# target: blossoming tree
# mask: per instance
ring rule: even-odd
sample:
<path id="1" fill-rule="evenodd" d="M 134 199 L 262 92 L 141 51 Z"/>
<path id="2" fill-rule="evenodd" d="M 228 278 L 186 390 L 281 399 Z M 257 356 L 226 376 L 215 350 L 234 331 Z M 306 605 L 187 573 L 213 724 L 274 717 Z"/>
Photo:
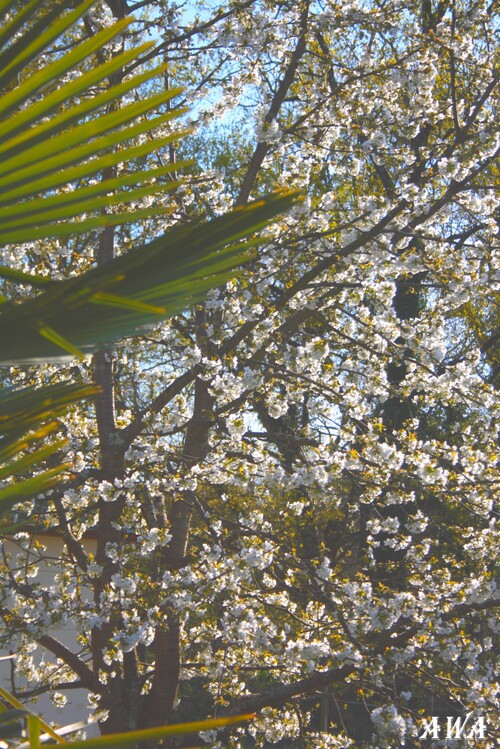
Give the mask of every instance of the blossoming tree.
<path id="1" fill-rule="evenodd" d="M 193 132 L 179 149 L 169 145 L 146 157 L 163 163 L 194 155 L 197 169 L 164 203 L 164 215 L 89 237 L 86 245 L 32 245 L 29 258 L 38 273 L 56 275 L 123 252 L 138 233 L 151 238 L 170 224 L 198 215 L 212 216 L 277 187 L 300 187 L 307 199 L 275 224 L 260 252 L 234 280 L 185 313 L 83 363 L 72 362 L 72 374 L 102 387 L 94 407 L 79 407 L 66 422 L 75 479 L 44 498 L 50 524 L 59 528 L 65 547 L 54 586 L 36 585 L 36 564 L 18 565 L 11 579 L 9 626 L 15 623 L 19 668 L 61 693 L 78 684 L 109 714 L 102 731 L 149 726 L 187 717 L 257 711 L 254 723 L 213 741 L 221 746 L 342 747 L 420 747 L 421 721 L 429 716 L 486 715 L 485 749 L 494 745 L 496 590 L 494 500 L 498 485 L 498 123 L 498 52 L 494 38 L 494 4 L 480 0 L 387 2 L 383 0 L 177 2 L 104 2 L 88 13 L 78 33 L 89 35 L 132 10 L 137 17 L 136 33 L 152 35 L 156 45 L 142 56 L 143 67 L 162 59 L 170 64 L 162 86 L 186 85 L 174 106 L 190 104 Z M 68 621 L 79 630 L 79 650 L 69 650 L 49 636 L 52 627 Z M 58 378 L 62 370 L 50 367 L 10 371 L 13 382 Z M 36 674 L 28 649 L 38 641 L 48 654 Z M 86 533 L 98 539 L 95 556 L 86 550 Z M 32 540 L 17 535 L 21 561 Z"/>

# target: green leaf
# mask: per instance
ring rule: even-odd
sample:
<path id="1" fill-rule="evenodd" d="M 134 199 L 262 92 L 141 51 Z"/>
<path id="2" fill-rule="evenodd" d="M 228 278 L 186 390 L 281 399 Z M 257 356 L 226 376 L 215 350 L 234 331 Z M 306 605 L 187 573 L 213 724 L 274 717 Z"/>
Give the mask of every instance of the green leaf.
<path id="1" fill-rule="evenodd" d="M 49 65 L 42 66 L 40 70 L 32 75 L 24 82 L 2 97 L 3 117 L 13 110 L 23 105 L 36 92 L 44 87 L 54 79 L 60 77 L 79 63 L 87 59 L 91 54 L 100 49 L 108 42 L 119 34 L 131 23 L 131 19 L 127 18 L 116 22 L 113 26 L 104 29 L 94 36 L 81 43 L 73 50 Z M 89 82 L 84 88 L 81 81 L 77 80 L 71 84 L 66 85 L 63 89 L 52 93 L 49 99 L 34 105 L 35 111 L 40 113 L 36 116 L 46 116 L 51 110 L 53 103 L 59 104 L 65 100 L 68 92 L 74 90 L 74 94 L 89 87 Z M 152 43 L 147 43 L 141 46 L 146 49 L 150 47 Z M 24 116 L 20 114 L 21 122 Z M 60 95 L 65 93 L 65 97 Z"/>
<path id="2" fill-rule="evenodd" d="M 3 451 L 10 445 L 17 442 L 22 436 L 29 444 L 29 438 L 24 437 L 25 433 L 36 429 L 44 422 L 51 422 L 64 412 L 69 405 L 99 392 L 99 388 L 91 385 L 82 385 L 71 383 L 60 383 L 40 388 L 24 388 L 20 389 L 6 388 L 0 391 L 0 460 L 4 460 Z"/>
<path id="3" fill-rule="evenodd" d="M 6 690 L 0 687 L 0 697 L 8 703 L 16 708 L 23 710 L 27 716 L 31 715 L 38 720 L 40 728 L 44 730 L 50 737 L 61 743 L 65 743 L 65 740 L 60 737 L 48 724 L 43 721 L 43 719 L 36 716 L 26 709 L 24 705 Z M 24 747 L 24 744 L 20 745 Z"/>
<path id="4" fill-rule="evenodd" d="M 30 430 L 29 434 L 23 434 L 21 438 L 10 442 L 0 449 L 0 461 L 5 462 L 13 459 L 38 441 L 45 439 L 57 431 L 60 425 L 56 420 L 43 425 L 34 430 Z"/>
<path id="5" fill-rule="evenodd" d="M 42 322 L 39 326 L 39 331 L 40 335 L 60 348 L 75 357 L 82 359 L 85 357 L 82 351 L 81 351 L 69 341 L 52 328 Z"/>
<path id="6" fill-rule="evenodd" d="M 164 65 L 131 78 L 95 95 L 93 88 L 145 52 L 152 44 L 147 43 L 122 53 L 58 86 L 47 89 L 48 85 L 60 79 L 101 49 L 130 24 L 131 19 L 123 19 L 80 43 L 75 48 L 45 65 L 0 96 L 0 155 L 0 206 L 4 206 L 0 220 L 0 243 L 18 243 L 85 232 L 112 223 L 132 222 L 161 213 L 162 209 L 154 206 L 141 212 L 126 209 L 127 203 L 141 200 L 144 196 L 168 192 L 175 187 L 174 182 L 139 186 L 141 180 L 151 178 L 145 173 L 119 175 L 106 185 L 75 184 L 84 179 L 101 177 L 103 171 L 122 162 L 127 164 L 177 140 L 183 133 L 172 133 L 161 138 L 150 138 L 138 146 L 132 142 L 138 136 L 162 126 L 181 115 L 183 110 L 173 108 L 148 120 L 146 115 L 170 102 L 181 90 L 175 89 L 144 98 L 120 108 L 111 106 L 123 95 L 164 71 Z M 36 56 L 40 54 L 77 20 L 93 3 L 89 0 L 82 0 L 74 10 L 74 2 L 59 2 L 47 13 L 43 2 L 31 2 L 6 23 L 7 30 L 0 33 L 4 43 L 17 31 L 17 35 L 11 44 L 0 51 L 0 86 L 9 85 L 12 71 L 17 73 Z M 72 191 L 54 195 L 54 191 L 66 184 L 71 184 Z M 64 219 L 77 217 L 87 213 L 86 221 L 66 223 Z M 107 218 L 104 207 L 117 206 L 112 218 Z M 106 106 L 108 111 L 95 117 L 88 116 Z M 33 98 L 43 89 L 43 95 L 37 100 Z M 164 176 L 174 168 L 163 169 Z M 82 101 L 73 103 L 77 95 Z"/>
<path id="7" fill-rule="evenodd" d="M 104 213 L 94 217 L 74 222 L 49 223 L 45 225 L 32 228 L 27 228 L 22 231 L 18 229 L 8 231 L 0 235 L 0 243 L 12 243 L 22 235 L 22 241 L 26 242 L 51 237 L 67 237 L 79 232 L 87 231 L 105 226 L 117 226 L 127 222 L 131 222 L 162 215 L 165 211 L 163 206 L 153 206 L 149 208 L 117 214 Z"/>
<path id="8" fill-rule="evenodd" d="M 100 749 L 104 747 L 110 747 L 127 746 L 136 743 L 190 733 L 194 733 L 221 728 L 238 723 L 251 720 L 255 717 L 253 713 L 239 716 L 163 726 L 109 735 L 78 741 L 69 742 L 69 748 L 74 749 Z"/>
<path id="9" fill-rule="evenodd" d="M 62 449 L 67 443 L 67 440 L 60 440 L 57 442 L 43 447 L 18 459 L 8 466 L 0 467 L 0 480 L 3 480 L 7 477 L 13 475 L 18 475 L 23 472 L 28 468 L 36 464 L 45 460 L 52 455 L 58 450 Z"/>
<path id="10" fill-rule="evenodd" d="M 13 216 L 3 222 L 0 216 L 0 226 L 11 233 L 15 230 L 19 230 L 19 236 L 26 236 L 25 228 L 35 226 L 68 217 L 78 216 L 88 211 L 92 212 L 102 207 L 107 207 L 128 202 L 137 201 L 144 197 L 169 192 L 176 188 L 180 183 L 172 182 L 149 185 L 113 195 L 106 194 L 101 197 L 90 197 L 84 200 L 74 200 L 60 201 L 61 205 L 51 210 L 46 210 L 45 201 L 32 201 L 30 209 L 24 214 Z M 67 226 L 61 223 L 54 226 L 54 230 L 59 234 L 57 227 Z M 161 170 L 167 173 L 176 167 L 169 165 L 169 169 Z M 103 182 L 96 191 L 104 192 Z M 31 212 L 38 206 L 42 208 L 36 213 Z M 53 228 L 47 227 L 47 236 Z M 82 189 L 76 194 L 81 197 Z"/>
<path id="11" fill-rule="evenodd" d="M 36 128 L 29 129 L 29 125 L 42 117 L 47 118 L 59 104 L 65 103 L 111 75 L 136 57 L 146 45 L 142 45 L 118 55 L 97 68 L 91 70 L 47 95 L 41 101 L 37 101 L 26 107 L 0 124 L 0 154 L 7 152 L 11 155 L 15 154 L 28 143 L 32 145 L 56 133 L 61 132 L 70 125 L 111 102 L 115 102 L 128 92 L 137 88 L 150 79 L 160 75 L 165 71 L 167 65 L 165 64 L 129 79 L 67 108 L 43 122 L 38 122 Z M 14 134 L 7 142 L 7 136 L 12 133 Z"/>
<path id="12" fill-rule="evenodd" d="M 68 472 L 71 468 L 71 464 L 62 464 L 54 468 L 50 469 L 38 474 L 32 478 L 19 481 L 0 490 L 0 506 L 2 513 L 11 508 L 16 504 L 31 498 L 44 492 L 52 488 L 60 482 L 61 474 Z"/>
<path id="13" fill-rule="evenodd" d="M 124 191 L 120 195 L 110 194 L 114 191 L 143 181 L 155 179 L 165 176 L 189 164 L 190 162 L 179 161 L 174 164 L 170 164 L 152 169 L 121 175 L 116 178 L 105 179 L 96 184 L 67 193 L 63 193 L 55 196 L 37 199 L 0 209 L 0 225 L 6 225 L 2 222 L 19 217 L 30 218 L 38 212 L 42 220 L 47 220 L 47 212 L 56 215 L 56 208 L 62 215 L 70 205 L 72 210 L 82 210 L 89 204 L 95 205 L 99 196 L 106 196 L 109 205 L 134 199 L 132 191 Z M 171 181 L 165 184 L 155 184 L 148 186 L 152 192 L 174 189 L 178 183 Z M 11 278 L 15 278 L 12 274 L 20 272 L 11 270 Z M 70 211 L 67 215 L 72 215 Z"/>
<path id="14" fill-rule="evenodd" d="M 59 424 L 53 420 L 66 410 L 69 405 L 98 392 L 98 388 L 93 386 L 63 383 L 42 388 L 26 388 L 19 390 L 5 389 L 0 391 L 0 464 L 0 481 L 15 480 L 0 490 L 0 513 L 4 513 L 20 501 L 25 501 L 58 485 L 71 468 L 70 464 L 60 464 L 45 470 L 40 468 L 45 461 L 55 455 L 66 444 L 67 440 L 58 440 L 49 444 L 45 444 L 28 452 L 37 442 L 44 441 L 59 428 Z M 20 475 L 28 469 L 35 469 L 39 471 L 35 476 L 21 480 Z"/>
<path id="15" fill-rule="evenodd" d="M 123 309 L 128 309 L 136 311 L 149 313 L 156 315 L 164 316 L 166 312 L 165 308 L 144 303 L 140 301 L 112 294 L 108 294 L 104 292 L 97 292 L 90 298 L 90 302 L 105 306 L 117 307 Z"/>
<path id="16" fill-rule="evenodd" d="M 28 733 L 29 737 L 30 749 L 40 749 L 40 745 L 41 723 L 39 718 L 35 715 L 29 714 L 27 719 L 28 725 Z"/>
<path id="17" fill-rule="evenodd" d="M 251 256 L 250 250 L 262 239 L 240 241 L 267 225 L 272 218 L 298 201 L 296 192 L 273 195 L 208 222 L 200 222 L 171 228 L 164 236 L 122 257 L 70 280 L 55 283 L 37 297 L 20 305 L 0 307 L 0 361 L 8 364 L 60 359 L 63 353 L 92 352 L 98 345 L 131 335 L 144 326 L 158 321 L 158 314 L 138 308 L 111 307 L 94 295 L 104 292 L 165 309 L 165 316 L 180 312 L 186 305 L 201 300 L 208 289 L 225 282 L 233 269 Z"/>
<path id="18" fill-rule="evenodd" d="M 11 20 L 3 25 L 3 28 L 0 28 L 0 45 L 4 45 L 13 38 L 16 33 L 23 25 L 33 15 L 33 11 L 40 5 L 40 0 L 31 0 L 25 3 L 24 5 Z M 0 4 L 0 13 L 6 14 L 15 4 L 15 0 L 3 0 Z"/>
<path id="19" fill-rule="evenodd" d="M 22 284 L 26 284 L 35 287 L 43 287 L 52 282 L 48 278 L 32 274 L 25 273 L 5 266 L 0 266 L 0 278 L 4 278 L 9 280 L 16 281 Z"/>
<path id="20" fill-rule="evenodd" d="M 162 204 L 140 209 L 126 207 L 147 196 L 163 194 L 176 187 L 169 175 L 185 164 L 133 171 L 135 161 L 178 140 L 184 133 L 161 133 L 137 145 L 136 137 L 151 133 L 183 115 L 183 110 L 170 106 L 179 89 L 147 97 L 118 108 L 113 103 L 165 70 L 164 65 L 96 93 L 92 90 L 145 52 L 149 44 L 125 52 L 80 74 L 79 66 L 128 26 L 128 18 L 102 31 L 27 75 L 23 72 L 90 8 L 94 0 L 56 0 L 47 11 L 44 0 L 31 0 L 23 4 L 0 0 L 0 14 L 15 10 L 0 29 L 0 197 L 0 243 L 18 244 L 37 239 L 80 234 L 96 228 L 133 222 L 163 213 Z M 58 282 L 11 268 L 0 267 L 0 277 L 41 291 L 27 303 L 15 304 L 0 293 L 0 362 L 8 364 L 55 360 L 67 355 L 79 357 L 183 309 L 186 305 L 201 300 L 209 289 L 226 281 L 236 266 L 247 260 L 260 240 L 255 234 L 298 199 L 294 193 L 272 196 L 208 222 L 198 222 L 172 228 L 165 235 L 112 262 L 66 281 Z M 97 392 L 97 388 L 64 383 L 36 389 L 0 391 L 0 479 L 8 484 L 0 489 L 0 506 L 2 511 L 58 484 L 68 469 L 68 465 L 43 466 L 65 444 L 61 440 L 41 444 L 59 428 L 56 419 L 72 404 Z M 144 738 L 134 736 L 132 742 L 184 732 L 184 725 L 151 730 Z M 103 180 L 102 175 L 123 162 L 128 171 Z M 31 745 L 39 744 L 39 727 L 32 726 Z M 194 732 L 216 724 L 211 722 L 191 725 Z M 121 736 L 105 738 L 112 746 L 124 742 Z M 33 477 L 19 478 L 26 472 L 38 471 Z"/>
<path id="21" fill-rule="evenodd" d="M 76 9 L 64 14 L 65 10 L 72 7 L 73 3 L 69 1 L 59 3 L 45 16 L 43 15 L 12 44 L 0 53 L 0 87 L 5 87 L 15 80 L 18 73 L 46 49 L 56 39 L 78 21 L 81 16 L 90 9 L 96 0 L 81 0 Z M 50 81 L 52 77 L 42 77 L 38 78 L 38 89 Z M 34 15 L 33 11 L 39 8 L 43 8 L 44 2 L 38 2 L 34 4 L 30 15 Z"/>
<path id="22" fill-rule="evenodd" d="M 156 140 L 156 146 L 151 141 L 129 148 L 124 152 L 109 154 L 107 163 L 101 163 L 101 159 L 94 158 L 86 164 L 82 164 L 85 159 L 94 157 L 101 152 L 121 144 L 167 123 L 178 115 L 178 111 L 172 111 L 151 120 L 145 120 L 126 129 L 122 129 L 93 140 L 95 136 L 128 122 L 167 101 L 169 97 L 163 94 L 153 100 L 139 103 L 101 117 L 98 121 L 91 121 L 71 130 L 66 135 L 50 139 L 48 143 L 37 146 L 10 160 L 4 160 L 0 168 L 0 206 L 11 200 L 26 198 L 38 191 L 51 189 L 79 178 L 100 173 L 104 167 L 142 156 L 185 135 L 185 131 L 174 133 Z M 70 150 L 64 150 L 76 143 L 78 145 Z M 75 164 L 81 164 L 79 168 L 69 169 Z"/>

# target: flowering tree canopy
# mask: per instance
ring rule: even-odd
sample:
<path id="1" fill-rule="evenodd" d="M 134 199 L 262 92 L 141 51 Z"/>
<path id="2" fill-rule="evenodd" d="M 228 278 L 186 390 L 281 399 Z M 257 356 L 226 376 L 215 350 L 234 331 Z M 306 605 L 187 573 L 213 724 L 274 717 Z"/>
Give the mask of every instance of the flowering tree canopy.
<path id="1" fill-rule="evenodd" d="M 4 248 L 2 263 L 57 281 L 124 254 L 138 239 L 152 241 L 171 226 L 214 217 L 279 188 L 299 188 L 306 198 L 273 224 L 257 254 L 233 280 L 209 293 L 209 299 L 125 342 L 64 366 L 10 368 L 6 375 L 12 385 L 53 384 L 69 374 L 81 384 L 100 386 L 94 404 L 80 405 L 64 419 L 73 478 L 40 499 L 34 518 L 58 531 L 65 546 L 52 585 L 37 584 L 37 566 L 44 556 L 43 537 L 17 533 L 18 559 L 5 568 L 1 609 L 21 670 L 35 685 L 63 695 L 76 685 L 86 688 L 93 703 L 110 712 L 102 731 L 153 726 L 188 718 L 258 712 L 253 724 L 212 739 L 214 747 L 421 747 L 422 721 L 431 716 L 486 715 L 485 749 L 494 746 L 496 587 L 495 495 L 498 491 L 499 342 L 498 49 L 495 43 L 495 3 L 469 0 L 317 0 L 108 1 L 95 5 L 59 42 L 54 55 L 132 12 L 137 20 L 101 53 L 111 58 L 139 37 L 153 39 L 153 46 L 118 71 L 121 82 L 164 61 L 161 77 L 147 78 L 138 93 L 185 87 L 162 106 L 183 109 L 192 132 L 182 143 L 161 143 L 168 133 L 157 128 L 158 147 L 137 157 L 142 170 L 169 165 L 177 188 L 134 200 L 137 211 L 155 206 L 154 214 L 123 226 L 90 229 L 83 237 L 32 241 L 18 249 Z M 69 623 L 78 631 L 78 648 L 66 648 L 50 632 Z M 30 654 L 35 643 L 46 648 L 43 664 L 36 665 Z M 192 157 L 195 164 L 184 178 L 176 163 Z M 130 163 L 117 163 L 116 175 L 129 172 Z M 153 136 L 146 131 L 138 135 L 138 145 Z"/>

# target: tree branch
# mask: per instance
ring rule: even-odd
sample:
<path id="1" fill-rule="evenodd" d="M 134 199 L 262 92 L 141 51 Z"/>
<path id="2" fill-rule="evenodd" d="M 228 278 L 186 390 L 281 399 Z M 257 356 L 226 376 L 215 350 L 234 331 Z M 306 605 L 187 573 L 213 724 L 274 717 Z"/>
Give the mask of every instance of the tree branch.
<path id="1" fill-rule="evenodd" d="M 63 661 L 67 665 L 79 676 L 82 684 L 86 688 L 93 691 L 102 692 L 102 688 L 96 682 L 93 671 L 72 651 L 55 638 L 48 635 L 43 635 L 37 638 L 37 642 Z"/>
<path id="2" fill-rule="evenodd" d="M 304 6 L 300 19 L 300 32 L 296 46 L 293 52 L 288 66 L 276 91 L 268 111 L 264 119 L 264 125 L 270 125 L 276 118 L 288 91 L 294 80 L 300 61 L 306 50 L 306 38 L 309 8 L 308 0 Z M 269 149 L 269 144 L 262 141 L 257 144 L 252 156 L 236 201 L 236 205 L 242 205 L 246 203 L 254 186 L 260 168 Z"/>
<path id="3" fill-rule="evenodd" d="M 222 715 L 233 715 L 256 712 L 266 707 L 280 707 L 293 697 L 317 691 L 333 684 L 344 680 L 355 671 L 355 666 L 348 664 L 334 668 L 321 672 L 316 672 L 310 676 L 290 684 L 274 686 L 258 694 L 252 694 L 233 701 L 230 706 L 222 711 Z"/>

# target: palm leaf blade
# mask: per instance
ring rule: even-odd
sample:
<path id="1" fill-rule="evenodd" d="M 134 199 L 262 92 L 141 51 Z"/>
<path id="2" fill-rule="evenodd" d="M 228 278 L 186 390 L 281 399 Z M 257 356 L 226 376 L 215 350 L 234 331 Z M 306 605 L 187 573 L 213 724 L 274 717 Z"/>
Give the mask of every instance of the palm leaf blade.
<path id="1" fill-rule="evenodd" d="M 27 105 L 14 115 L 0 123 L 0 154 L 7 152 L 11 155 L 17 154 L 19 148 L 25 148 L 27 143 L 32 143 L 62 129 L 82 117 L 116 99 L 160 72 L 165 65 L 130 79 L 121 84 L 105 90 L 89 99 L 62 111 L 44 122 L 39 122 L 35 130 L 26 129 L 39 118 L 47 118 L 61 104 L 82 93 L 111 75 L 136 57 L 138 52 L 149 47 L 148 43 L 123 53 L 97 68 L 92 69 L 47 95 L 41 100 Z"/>
<path id="2" fill-rule="evenodd" d="M 229 271 L 249 258 L 249 248 L 260 240 L 241 242 L 241 238 L 258 231 L 275 216 L 293 205 L 297 198 L 295 192 L 272 196 L 208 222 L 173 228 L 162 237 L 131 253 L 116 259 L 105 266 L 96 268 L 77 278 L 55 284 L 37 298 L 16 306 L 0 307 L 0 361 L 9 364 L 45 359 L 60 358 L 66 346 L 59 346 L 39 333 L 41 328 L 49 328 L 77 349 L 89 352 L 96 349 L 96 342 L 104 343 L 133 334 L 138 328 L 158 321 L 160 316 L 138 309 L 132 310 L 104 304 L 105 310 L 96 305 L 95 293 L 104 292 L 165 308 L 165 315 L 178 312 L 209 289 L 221 283 Z"/>
<path id="3" fill-rule="evenodd" d="M 96 0 L 82 0 L 75 9 L 64 15 L 63 10 L 71 7 L 72 3 L 67 1 L 57 4 L 46 17 L 43 17 L 27 30 L 9 47 L 0 53 L 0 87 L 5 87 L 12 83 L 19 72 L 31 62 L 56 39 L 68 29 L 94 4 Z M 43 6 L 43 2 L 36 5 Z M 44 84 L 40 80 L 40 86 Z"/>

